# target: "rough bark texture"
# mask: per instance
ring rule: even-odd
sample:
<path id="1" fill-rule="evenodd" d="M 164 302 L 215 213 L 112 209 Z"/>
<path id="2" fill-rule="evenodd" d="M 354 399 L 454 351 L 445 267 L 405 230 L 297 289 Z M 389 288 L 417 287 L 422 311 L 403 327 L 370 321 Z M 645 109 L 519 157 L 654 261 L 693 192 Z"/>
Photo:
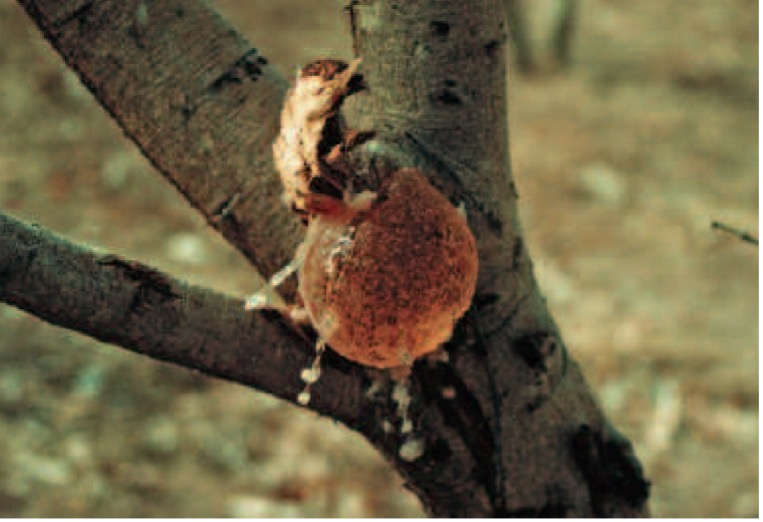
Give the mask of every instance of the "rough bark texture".
<path id="1" fill-rule="evenodd" d="M 182 282 L 141 263 L 109 254 L 101 254 L 70 242 L 36 225 L 28 225 L 0 212 L 0 298 L 5 302 L 27 311 L 49 322 L 160 360 L 178 363 L 210 375 L 250 385 L 279 397 L 294 401 L 303 384 L 299 379 L 300 370 L 308 365 L 312 356 L 311 341 L 296 334 L 293 325 L 284 321 L 278 313 L 255 314 L 244 311 L 241 300 Z M 310 406 L 317 411 L 345 422 L 359 418 L 366 399 L 360 392 L 361 381 L 341 364 L 323 368 L 327 377 L 316 386 L 317 394 Z"/>
<path id="2" fill-rule="evenodd" d="M 324 376 L 313 389 L 311 408 L 341 421 L 366 436 L 398 469 L 432 515 L 457 516 L 645 516 L 648 487 L 628 442 L 609 427 L 576 365 L 570 358 L 536 285 L 518 221 L 507 146 L 504 50 L 506 27 L 502 0 L 404 2 L 357 0 L 348 6 L 356 52 L 364 56 L 364 73 L 372 92 L 349 103 L 348 119 L 354 127 L 378 131 L 378 139 L 363 146 L 354 160 L 360 170 L 418 166 L 455 202 L 465 202 L 470 225 L 478 241 L 481 270 L 474 303 L 447 345 L 449 363 L 417 363 L 411 376 L 412 422 L 425 451 L 415 460 L 400 459 L 401 436 L 385 427 L 400 425 L 389 384 L 367 397 L 370 381 L 364 369 L 335 356 L 324 359 Z M 19 0 L 51 42 L 150 159 L 217 228 L 268 273 L 288 259 L 299 234 L 277 200 L 281 190 L 267 160 L 284 83 L 248 53 L 249 46 L 201 4 L 190 0 L 130 1 Z M 308 359 L 309 343 L 274 314 L 244 315 L 238 301 L 186 286 L 133 262 L 98 256 L 7 218 L 0 221 L 0 298 L 47 320 L 142 353 L 255 387 L 293 401 L 299 388 L 298 374 Z"/>
<path id="3" fill-rule="evenodd" d="M 428 506 L 433 514 L 507 514 L 565 515 L 642 514 L 646 493 L 638 468 L 631 468 L 633 485 L 642 484 L 637 495 L 629 497 L 609 480 L 586 487 L 588 471 L 580 468 L 574 440 L 583 433 L 603 441 L 612 438 L 575 362 L 571 361 L 535 282 L 517 215 L 517 194 L 511 176 L 508 151 L 505 55 L 506 25 L 502 2 L 487 0 L 469 5 L 445 1 L 407 3 L 361 0 L 351 4 L 351 23 L 356 53 L 364 57 L 367 82 L 372 86 L 369 100 L 350 100 L 351 123 L 360 128 L 380 130 L 380 141 L 369 143 L 358 163 L 363 168 L 378 168 L 378 164 L 417 165 L 456 202 L 465 202 L 471 227 L 478 239 L 481 271 L 472 312 L 463 323 L 462 338 L 450 348 L 452 376 L 434 379 L 432 393 L 454 378 L 462 398 L 455 404 L 440 399 L 444 424 L 454 430 L 447 446 L 456 451 L 471 452 L 470 472 L 463 455 L 456 459 L 460 465 L 436 464 L 426 478 L 420 467 L 408 478 L 415 488 L 423 484 L 425 498 L 438 498 L 445 490 L 438 481 L 457 484 L 465 471 L 479 478 L 480 489 L 462 487 L 445 495 L 466 512 L 452 505 L 440 510 L 447 500 Z M 607 476 L 607 463 L 597 472 Z"/>
<path id="4" fill-rule="evenodd" d="M 281 188 L 273 172 L 271 147 L 278 130 L 278 114 L 288 83 L 268 64 L 268 60 L 202 2 L 181 0 L 87 0 L 43 1 L 19 0 L 60 55 L 149 160 L 215 228 L 266 276 L 280 268 L 291 256 L 301 234 L 300 226 L 280 202 Z"/>

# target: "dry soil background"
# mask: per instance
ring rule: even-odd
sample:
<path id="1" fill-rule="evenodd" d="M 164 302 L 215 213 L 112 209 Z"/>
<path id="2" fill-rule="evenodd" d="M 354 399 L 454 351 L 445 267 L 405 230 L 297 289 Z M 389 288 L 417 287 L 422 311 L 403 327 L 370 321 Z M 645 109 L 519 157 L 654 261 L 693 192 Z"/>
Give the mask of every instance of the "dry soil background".
<path id="1" fill-rule="evenodd" d="M 715 218 L 758 233 L 758 4 L 753 0 L 693 0 L 689 2 L 583 0 L 574 66 L 568 73 L 510 77 L 512 155 L 524 223 L 542 287 L 571 348 L 614 422 L 632 438 L 654 484 L 652 508 L 659 516 L 756 516 L 758 512 L 758 249 L 709 229 Z M 133 355 L 43 323 L 6 305 L 0 309 L 0 516 L 418 516 L 422 511 L 381 459 L 360 438 L 325 420 L 257 393 Z M 136 152 L 11 0 L 0 0 L 0 209 L 95 246 L 131 256 L 192 281 L 243 296 L 258 286 L 250 268 L 198 218 Z M 226 18 L 287 74 L 306 61 L 322 56 L 351 56 L 340 1 L 217 0 Z M 533 0 L 534 34 L 543 37 L 551 2 Z"/>

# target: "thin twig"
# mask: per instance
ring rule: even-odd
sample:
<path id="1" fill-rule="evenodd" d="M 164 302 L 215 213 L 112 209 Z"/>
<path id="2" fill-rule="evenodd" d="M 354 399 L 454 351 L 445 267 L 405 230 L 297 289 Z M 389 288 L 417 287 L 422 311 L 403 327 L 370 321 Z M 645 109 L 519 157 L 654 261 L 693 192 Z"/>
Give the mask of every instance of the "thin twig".
<path id="1" fill-rule="evenodd" d="M 756 246 L 758 246 L 759 242 L 758 238 L 752 235 L 748 232 L 725 224 L 718 221 L 714 221 L 711 223 L 711 227 L 732 235 L 743 241 L 747 242 Z"/>

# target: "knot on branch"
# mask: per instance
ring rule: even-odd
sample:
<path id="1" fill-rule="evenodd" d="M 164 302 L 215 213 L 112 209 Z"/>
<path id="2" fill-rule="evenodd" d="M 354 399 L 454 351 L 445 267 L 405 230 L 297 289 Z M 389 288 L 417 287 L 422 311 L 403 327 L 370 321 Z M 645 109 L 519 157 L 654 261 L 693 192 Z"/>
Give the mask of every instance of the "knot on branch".
<path id="1" fill-rule="evenodd" d="M 611 516 L 616 513 L 621 501 L 625 501 L 630 507 L 637 508 L 643 506 L 649 496 L 650 482 L 644 478 L 643 470 L 629 441 L 611 426 L 607 425 L 604 431 L 597 430 L 586 424 L 581 424 L 571 437 L 570 444 L 573 457 L 588 484 L 594 515 L 598 517 Z"/>
<path id="2" fill-rule="evenodd" d="M 173 283 L 166 275 L 151 267 L 136 261 L 123 259 L 115 255 L 104 255 L 97 261 L 101 265 L 110 266 L 120 271 L 124 278 L 137 285 L 129 307 L 132 312 L 140 313 L 142 309 L 148 309 L 151 305 L 177 299 L 179 295 L 173 287 Z"/>
<path id="3" fill-rule="evenodd" d="M 513 351 L 524 361 L 531 371 L 529 375 L 532 380 L 527 388 L 531 396 L 525 402 L 525 406 L 529 412 L 534 411 L 547 401 L 561 381 L 567 369 L 567 352 L 561 341 L 555 335 L 545 332 L 535 332 L 516 339 L 511 344 Z"/>

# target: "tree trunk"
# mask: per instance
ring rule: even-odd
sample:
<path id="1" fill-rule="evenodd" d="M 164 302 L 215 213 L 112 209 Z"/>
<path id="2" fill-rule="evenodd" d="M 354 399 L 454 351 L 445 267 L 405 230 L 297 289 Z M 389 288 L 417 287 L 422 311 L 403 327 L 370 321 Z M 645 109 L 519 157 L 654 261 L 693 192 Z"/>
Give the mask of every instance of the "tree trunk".
<path id="1" fill-rule="evenodd" d="M 358 170 L 418 167 L 455 203 L 464 203 L 478 244 L 481 270 L 474 302 L 446 347 L 450 362 L 415 364 L 410 380 L 411 413 L 415 434 L 423 444 L 423 453 L 413 458 L 400 453 L 402 438 L 393 428 L 400 425 L 391 383 L 369 395 L 372 383 L 366 370 L 335 355 L 324 359 L 324 377 L 314 386 L 310 408 L 339 420 L 365 436 L 399 471 L 433 516 L 646 516 L 648 487 L 628 441 L 609 427 L 575 363 L 571 360 L 535 281 L 519 223 L 508 152 L 505 54 L 506 24 L 503 0 L 395 2 L 387 0 L 355 0 L 347 6 L 356 54 L 361 55 L 370 94 L 348 101 L 347 119 L 354 128 L 377 131 L 377 138 L 359 149 L 352 160 Z M 267 275 L 287 261 L 300 233 L 279 201 L 280 189 L 271 167 L 270 149 L 285 82 L 236 34 L 199 1 L 19 0 L 52 44 L 153 163 L 205 217 Z M 249 321 L 233 300 L 196 290 L 135 262 L 96 255 L 8 218 L 0 221 L 0 299 L 53 322 L 142 353 L 261 389 L 293 402 L 311 348 L 302 335 L 273 313 L 254 314 Z M 173 321 L 169 330 L 161 318 Z"/>

